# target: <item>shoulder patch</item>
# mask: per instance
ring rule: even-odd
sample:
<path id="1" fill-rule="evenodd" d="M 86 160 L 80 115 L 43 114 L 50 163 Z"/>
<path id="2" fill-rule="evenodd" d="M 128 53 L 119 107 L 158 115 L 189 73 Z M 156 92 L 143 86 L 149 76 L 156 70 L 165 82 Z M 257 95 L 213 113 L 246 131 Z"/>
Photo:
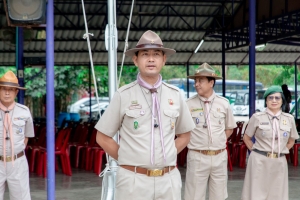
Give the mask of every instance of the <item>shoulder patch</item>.
<path id="1" fill-rule="evenodd" d="M 179 88 L 173 85 L 167 84 L 169 83 L 162 82 L 162 84 L 164 84 L 166 86 L 179 92 L 180 91 Z"/>
<path id="2" fill-rule="evenodd" d="M 17 103 L 15 105 L 26 110 L 29 110 L 27 106 Z"/>
<path id="3" fill-rule="evenodd" d="M 122 92 L 136 85 L 137 83 L 137 81 L 133 81 L 135 82 L 132 82 L 128 84 L 123 86 L 116 91 L 121 92 Z"/>
<path id="4" fill-rule="evenodd" d="M 226 101 L 229 103 L 229 100 L 226 98 L 222 96 L 216 95 L 216 97 Z"/>
<path id="5" fill-rule="evenodd" d="M 191 97 L 190 97 L 185 101 L 187 102 L 192 100 L 198 97 L 198 95 L 196 94 Z"/>

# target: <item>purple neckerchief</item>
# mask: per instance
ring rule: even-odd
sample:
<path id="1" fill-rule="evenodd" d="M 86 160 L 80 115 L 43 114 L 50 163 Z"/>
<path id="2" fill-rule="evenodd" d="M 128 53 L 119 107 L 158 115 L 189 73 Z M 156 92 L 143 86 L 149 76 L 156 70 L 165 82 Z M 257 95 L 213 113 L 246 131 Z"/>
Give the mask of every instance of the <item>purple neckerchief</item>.
<path id="1" fill-rule="evenodd" d="M 154 111 L 157 111 L 158 115 L 159 128 L 160 132 L 161 142 L 163 152 L 164 160 L 165 161 L 166 161 L 166 157 L 165 152 L 163 135 L 161 118 L 160 107 L 159 102 L 157 96 L 157 89 L 161 86 L 162 82 L 162 78 L 160 74 L 159 77 L 157 81 L 153 86 L 144 81 L 141 77 L 139 72 L 139 74 L 137 76 L 137 83 L 141 86 L 147 89 L 149 89 L 152 95 L 152 117 L 151 136 L 151 163 L 153 166 L 154 162 L 154 116 L 156 112 Z"/>

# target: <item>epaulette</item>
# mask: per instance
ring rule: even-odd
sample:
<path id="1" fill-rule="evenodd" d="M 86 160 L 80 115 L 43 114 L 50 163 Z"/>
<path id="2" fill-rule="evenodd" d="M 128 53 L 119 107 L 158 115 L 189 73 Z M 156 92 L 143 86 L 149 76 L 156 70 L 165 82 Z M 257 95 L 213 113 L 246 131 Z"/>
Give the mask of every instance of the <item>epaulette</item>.
<path id="1" fill-rule="evenodd" d="M 288 113 L 282 112 L 281 114 L 287 117 L 292 118 L 294 119 L 293 115 L 292 115 Z"/>
<path id="2" fill-rule="evenodd" d="M 26 110 L 28 110 L 28 107 L 24 105 L 17 103 L 15 105 Z"/>
<path id="3" fill-rule="evenodd" d="M 196 98 L 197 98 L 198 94 L 196 94 L 191 97 L 190 97 L 185 101 L 187 102 L 192 100 Z"/>
<path id="4" fill-rule="evenodd" d="M 217 97 L 228 102 L 229 104 L 229 100 L 226 98 L 222 96 L 218 95 L 215 96 Z"/>
<path id="5" fill-rule="evenodd" d="M 180 92 L 179 88 L 173 85 L 168 84 L 168 83 L 163 82 L 161 83 L 168 87 L 177 91 Z"/>
<path id="6" fill-rule="evenodd" d="M 121 93 L 122 92 L 136 85 L 137 83 L 137 81 L 133 81 L 135 82 L 132 82 L 123 86 L 117 90 L 117 91 Z"/>
<path id="7" fill-rule="evenodd" d="M 264 111 L 262 112 L 257 112 L 252 115 L 254 115 L 259 116 L 268 114 Z"/>

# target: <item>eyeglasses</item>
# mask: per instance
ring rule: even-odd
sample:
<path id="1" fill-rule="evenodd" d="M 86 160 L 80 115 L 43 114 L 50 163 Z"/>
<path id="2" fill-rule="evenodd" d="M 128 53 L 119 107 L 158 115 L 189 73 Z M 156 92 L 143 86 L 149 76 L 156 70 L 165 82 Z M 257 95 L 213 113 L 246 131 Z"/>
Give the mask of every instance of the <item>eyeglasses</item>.
<path id="1" fill-rule="evenodd" d="M 280 101 L 282 99 L 281 96 L 268 96 L 267 99 L 269 101 L 273 101 L 275 98 L 275 101 Z"/>

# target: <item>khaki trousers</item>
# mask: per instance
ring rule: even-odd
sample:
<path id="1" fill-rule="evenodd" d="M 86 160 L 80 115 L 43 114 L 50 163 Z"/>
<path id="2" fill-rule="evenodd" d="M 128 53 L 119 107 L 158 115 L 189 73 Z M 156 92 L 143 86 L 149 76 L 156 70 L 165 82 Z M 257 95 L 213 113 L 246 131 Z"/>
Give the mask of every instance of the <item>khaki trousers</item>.
<path id="1" fill-rule="evenodd" d="M 0 161 L 0 200 L 4 200 L 5 184 L 6 181 L 8 185 L 10 200 L 31 200 L 29 184 L 29 176 L 28 163 L 25 155 L 23 155 L 23 156 L 15 160 L 14 161 L 14 165 L 10 162 L 6 162 L 6 166 L 5 166 L 3 161 Z"/>
<path id="2" fill-rule="evenodd" d="M 116 187 L 115 200 L 181 200 L 181 189 L 182 185 L 181 178 L 180 174 L 177 168 L 176 168 L 160 177 L 149 177 L 146 175 L 136 173 L 125 169 L 119 166 L 116 181 Z"/>
<path id="3" fill-rule="evenodd" d="M 217 155 L 206 155 L 189 149 L 187 157 L 187 166 L 185 186 L 185 200 L 205 200 L 206 196 L 207 183 L 209 188 L 209 200 L 223 200 L 228 197 L 227 190 L 227 178 L 228 180 L 227 171 L 227 152 L 226 150 Z"/>

